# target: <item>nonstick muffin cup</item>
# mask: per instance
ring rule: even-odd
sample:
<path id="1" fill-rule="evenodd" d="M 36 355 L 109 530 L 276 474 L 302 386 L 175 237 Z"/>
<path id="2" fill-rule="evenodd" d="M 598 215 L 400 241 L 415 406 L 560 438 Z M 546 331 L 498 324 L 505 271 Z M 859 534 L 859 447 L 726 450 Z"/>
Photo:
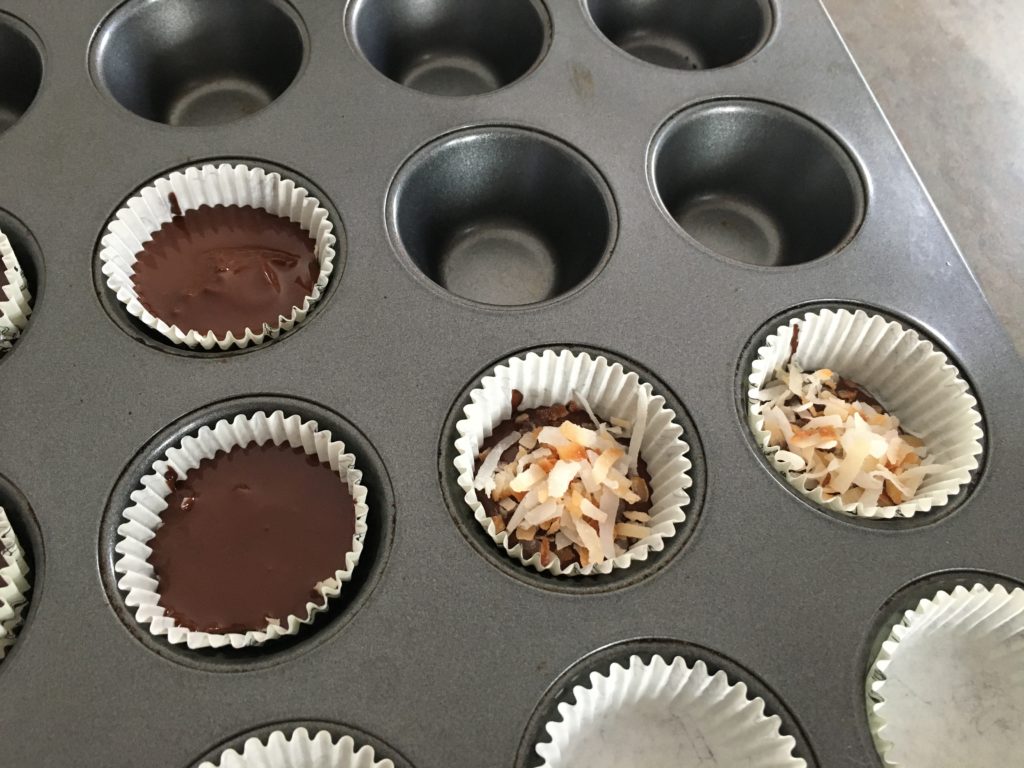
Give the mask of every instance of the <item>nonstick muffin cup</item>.
<path id="1" fill-rule="evenodd" d="M 594 768 L 612 768 L 623 765 L 642 765 L 649 768 L 695 765 L 722 768 L 749 766 L 759 768 L 805 768 L 807 762 L 794 756 L 795 738 L 781 735 L 781 720 L 777 715 L 765 716 L 765 703 L 760 697 L 751 697 L 744 682 L 732 683 L 723 670 L 712 674 L 703 661 L 688 662 L 683 656 L 667 659 L 655 655 L 648 663 L 633 655 L 627 668 L 615 662 L 605 675 L 595 671 L 590 675 L 589 684 L 573 688 L 574 702 L 562 702 L 557 709 L 560 719 L 546 724 L 549 740 L 536 745 L 536 753 L 544 760 L 540 768 L 572 768 L 585 765 Z"/>
<path id="2" fill-rule="evenodd" d="M 3 557 L 0 567 L 0 661 L 4 658 L 8 650 L 15 642 L 17 633 L 22 624 L 24 609 L 27 602 L 27 593 L 30 589 L 29 570 L 22 547 L 12 527 L 4 509 L 0 505 L 0 553 Z"/>
<path id="3" fill-rule="evenodd" d="M 977 403 L 968 385 L 946 354 L 917 332 L 898 323 L 861 310 L 825 309 L 806 312 L 778 328 L 758 351 L 749 375 L 748 422 L 756 440 L 775 468 L 795 490 L 825 509 L 865 518 L 907 518 L 939 508 L 968 484 L 979 465 L 983 436 Z M 932 460 L 943 468 L 926 476 L 916 494 L 897 506 L 868 506 L 861 503 L 845 503 L 838 495 L 826 500 L 822 489 L 809 481 L 777 446 L 772 446 L 757 395 L 790 360 L 797 363 L 808 373 L 826 367 L 862 386 L 878 398 L 889 413 L 898 417 L 904 430 L 922 439 Z M 791 349 L 795 332 L 797 340 L 796 350 Z"/>
<path id="4" fill-rule="evenodd" d="M 247 739 L 241 753 L 233 749 L 229 749 L 222 753 L 216 763 L 208 761 L 200 764 L 199 768 L 277 768 L 281 766 L 308 766 L 312 768 L 394 768 L 394 763 L 387 758 L 377 759 L 374 749 L 368 745 L 358 747 L 352 737 L 346 735 L 336 739 L 324 729 L 311 736 L 306 728 L 300 727 L 288 734 L 278 730 L 273 732 L 264 740 L 254 737 Z"/>
<path id="5" fill-rule="evenodd" d="M 293 328 L 304 320 L 315 303 L 321 299 L 333 271 L 336 239 L 328 212 L 307 190 L 279 173 L 241 165 L 222 164 L 188 168 L 156 180 L 126 202 L 109 223 L 101 241 L 99 256 L 107 285 L 131 316 L 177 345 L 206 350 L 240 348 L 261 344 Z M 182 215 L 201 206 L 235 206 L 261 209 L 296 223 L 314 240 L 314 253 L 319 263 L 319 273 L 309 293 L 301 305 L 258 328 L 247 328 L 240 337 L 229 331 L 223 335 L 179 327 L 153 315 L 142 303 L 133 278 L 135 261 L 153 235 L 174 218 L 173 194 Z"/>
<path id="6" fill-rule="evenodd" d="M 169 643 L 184 644 L 191 649 L 232 647 L 236 649 L 260 645 L 278 638 L 297 634 L 303 626 L 311 624 L 317 614 L 326 610 L 329 600 L 338 596 L 359 562 L 367 529 L 367 489 L 361 484 L 362 474 L 342 442 L 333 440 L 330 432 L 319 429 L 317 423 L 276 411 L 272 413 L 259 412 L 250 417 L 239 415 L 230 421 L 222 419 L 212 427 L 205 426 L 166 453 L 140 481 L 140 488 L 131 494 L 132 505 L 124 510 L 115 551 L 120 555 L 113 568 L 122 575 L 117 586 L 126 593 L 125 604 L 135 612 L 135 619 L 153 635 L 165 636 Z M 148 559 L 152 552 L 148 545 L 161 525 L 161 513 L 166 509 L 170 488 L 165 476 L 172 469 L 181 480 L 205 459 L 211 459 L 219 453 L 254 444 L 262 445 L 269 442 L 303 449 L 307 455 L 314 455 L 339 475 L 339 480 L 346 484 L 355 504 L 355 529 L 350 551 L 332 576 L 314 586 L 320 600 L 307 602 L 305 615 L 291 615 L 255 630 L 220 633 L 194 631 L 177 624 L 161 607 L 159 578 Z"/>
<path id="7" fill-rule="evenodd" d="M 10 348 L 26 326 L 31 312 L 31 296 L 25 276 L 7 236 L 0 230 L 0 269 L 6 278 L 5 283 L 0 291 L 0 354 Z"/>
<path id="8" fill-rule="evenodd" d="M 1014 764 L 1011 757 L 1024 755 L 1024 589 L 978 583 L 969 588 L 961 585 L 923 599 L 892 626 L 869 670 L 867 685 L 869 725 L 878 751 L 886 767 L 903 768 L 925 765 L 935 768 L 958 768 L 962 766 L 998 766 Z"/>
<path id="9" fill-rule="evenodd" d="M 484 527 L 496 545 L 528 567 L 554 575 L 585 576 L 610 573 L 613 568 L 627 568 L 634 561 L 644 561 L 651 551 L 660 551 L 686 518 L 685 509 L 690 501 L 687 489 L 691 486 L 689 449 L 675 415 L 662 396 L 655 394 L 651 385 L 641 382 L 638 375 L 600 356 L 547 349 L 512 358 L 495 368 L 470 394 L 471 403 L 464 409 L 464 418 L 457 423 L 456 458 L 454 462 L 465 501 L 479 524 Z M 638 414 L 642 412 L 645 426 L 639 456 L 646 462 L 651 479 L 650 533 L 617 557 L 584 566 L 575 562 L 563 567 L 557 557 L 543 565 L 540 552 L 528 557 L 520 543 L 510 546 L 508 532 L 497 530 L 478 499 L 474 487 L 476 460 L 484 440 L 492 433 L 497 425 L 513 416 L 511 404 L 513 389 L 523 393 L 522 409 L 569 403 L 579 394 L 601 420 L 621 419 L 639 423 Z"/>

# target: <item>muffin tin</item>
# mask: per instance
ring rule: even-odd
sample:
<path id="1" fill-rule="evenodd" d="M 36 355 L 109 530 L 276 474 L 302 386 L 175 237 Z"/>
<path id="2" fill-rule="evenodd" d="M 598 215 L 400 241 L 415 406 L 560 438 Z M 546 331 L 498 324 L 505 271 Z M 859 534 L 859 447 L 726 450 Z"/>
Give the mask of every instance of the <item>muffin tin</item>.
<path id="1" fill-rule="evenodd" d="M 966 570 L 1022 581 L 1019 460 L 1024 451 L 1021 364 L 820 5 L 814 0 L 734 0 L 720 5 L 747 31 L 744 50 L 728 50 L 724 36 L 680 37 L 685 20 L 636 18 L 637 3 L 609 0 L 503 0 L 492 5 L 504 42 L 471 45 L 460 38 L 475 26 L 463 0 L 408 2 L 295 0 L 58 3 L 6 0 L 0 22 L 1 52 L 16 59 L 0 92 L 1 138 L 0 226 L 18 250 L 36 303 L 27 330 L 0 363 L 5 412 L 0 438 L 0 497 L 29 553 L 34 576 L 26 624 L 0 668 L 1 763 L 15 765 L 196 765 L 252 734 L 324 722 L 405 766 L 536 765 L 533 743 L 574 679 L 635 653 L 685 654 L 746 683 L 778 715 L 810 766 L 880 765 L 868 728 L 864 687 L 872 650 L 887 632 L 893 601 L 924 577 L 937 590 L 960 582 Z M 176 438 L 225 415 L 281 407 L 337 431 L 365 471 L 374 531 L 349 594 L 308 632 L 273 649 L 197 653 L 164 644 L 136 625 L 111 575 L 115 523 L 143 469 Z M 681 407 L 695 475 L 688 520 L 654 566 L 583 589 L 524 571 L 470 533 L 476 522 L 451 494 L 450 431 L 466 393 L 492 366 L 525 349 L 569 346 L 622 359 Z M 969 381 L 985 420 L 984 463 L 953 510 L 904 525 L 869 524 L 824 513 L 787 490 L 756 449 L 742 414 L 748 358 L 773 327 L 811 305 L 856 305 L 897 319 L 942 346 Z M 95 255 L 105 224 L 134 190 L 176 168 L 224 160 L 281 170 L 302 181 L 328 207 L 339 234 L 339 259 L 324 297 L 301 326 L 260 347 L 224 352 L 176 350 L 127 317 L 103 283 Z M 479 256 L 509 254 L 515 270 Z"/>

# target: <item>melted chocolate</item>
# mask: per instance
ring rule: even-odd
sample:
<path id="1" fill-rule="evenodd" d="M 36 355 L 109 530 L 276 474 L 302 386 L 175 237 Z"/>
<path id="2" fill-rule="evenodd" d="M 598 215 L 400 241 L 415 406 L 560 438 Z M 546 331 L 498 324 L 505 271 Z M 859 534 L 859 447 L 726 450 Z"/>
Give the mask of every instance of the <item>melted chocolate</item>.
<path id="1" fill-rule="evenodd" d="M 290 614 L 305 616 L 307 601 L 321 602 L 315 586 L 345 567 L 355 528 L 355 506 L 347 487 L 337 473 L 300 449 L 266 443 L 215 455 L 180 479 L 169 479 L 168 507 L 161 515 L 163 523 L 150 543 L 152 553 L 149 559 L 159 581 L 160 604 L 178 624 L 193 630 L 220 633 L 262 629 L 271 618 L 283 621 Z"/>
<path id="2" fill-rule="evenodd" d="M 176 216 L 153 235 L 137 258 L 133 280 L 141 303 L 152 315 L 182 329 L 225 336 L 229 331 L 241 337 L 247 327 L 260 331 L 265 324 L 276 325 L 280 316 L 287 316 L 310 295 L 320 271 L 313 238 L 297 224 L 261 209 L 236 206 L 204 206 Z M 179 209 L 174 198 L 171 211 Z"/>
<path id="3" fill-rule="evenodd" d="M 574 402 L 523 410 L 515 414 L 524 396 L 517 390 L 512 391 L 512 400 L 513 417 L 497 425 L 492 434 L 483 441 L 480 452 L 481 456 L 515 430 L 524 434 L 546 426 L 558 427 L 566 420 L 586 428 L 596 430 L 597 426 L 585 411 Z M 507 524 L 514 512 L 507 512 L 483 490 L 477 490 L 476 494 L 488 517 L 499 515 Z M 521 542 L 525 556 L 530 557 L 541 549 L 540 540 L 542 534 L 538 534 L 533 540 L 520 542 L 515 531 L 508 531 L 509 547 Z M 617 515 L 620 521 L 625 511 L 649 512 L 654 502 L 649 499 L 628 505 L 620 499 Z M 571 547 L 556 551 L 552 546 L 551 553 L 559 558 L 563 567 L 580 561 L 578 553 Z M 500 458 L 500 465 L 508 464 L 515 458 L 520 447 L 517 443 L 506 449 Z M 644 460 L 638 457 L 636 473 L 651 487 L 651 477 Z M 629 543 L 627 539 L 620 539 L 616 542 L 627 548 Z M 478 470 L 484 459 L 479 456 L 474 467 Z M 628 448 L 628 441 L 616 439 L 624 448 Z"/>
<path id="4" fill-rule="evenodd" d="M 845 378 L 839 377 L 838 383 L 834 391 L 838 397 L 849 403 L 860 401 L 878 410 L 885 412 L 884 408 L 876 398 L 865 388 L 857 383 Z"/>
<path id="5" fill-rule="evenodd" d="M 6 272 L 6 267 L 0 262 L 0 291 L 9 284 Z M 6 300 L 6 295 L 0 295 L 0 301 Z"/>

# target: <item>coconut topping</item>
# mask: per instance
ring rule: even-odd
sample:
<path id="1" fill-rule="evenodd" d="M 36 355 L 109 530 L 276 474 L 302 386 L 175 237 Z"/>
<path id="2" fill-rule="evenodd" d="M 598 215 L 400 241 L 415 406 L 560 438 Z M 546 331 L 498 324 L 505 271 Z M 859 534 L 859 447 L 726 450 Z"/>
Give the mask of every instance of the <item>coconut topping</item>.
<path id="1" fill-rule="evenodd" d="M 528 557 L 538 552 L 545 567 L 556 556 L 563 568 L 573 563 L 587 566 L 613 559 L 650 534 L 651 487 L 647 468 L 639 453 L 646 425 L 647 397 L 641 392 L 634 421 L 615 420 L 611 425 L 599 420 L 581 394 L 574 392 L 573 402 L 519 411 L 512 419 L 499 425 L 478 456 L 474 488 L 497 532 L 508 531 L 510 547 L 520 543 Z M 522 403 L 522 393 L 512 391 L 512 411 Z"/>
<path id="2" fill-rule="evenodd" d="M 792 358 L 789 363 L 777 369 L 771 381 L 755 394 L 766 431 L 770 434 L 770 445 L 779 448 L 775 458 L 787 464 L 787 472 L 805 477 L 809 489 L 820 488 L 826 501 L 839 496 L 844 504 L 862 504 L 868 507 L 896 506 L 913 498 L 926 477 L 944 469 L 929 458 L 923 441 L 903 430 L 897 417 L 892 415 L 864 388 L 826 368 L 806 373 Z"/>

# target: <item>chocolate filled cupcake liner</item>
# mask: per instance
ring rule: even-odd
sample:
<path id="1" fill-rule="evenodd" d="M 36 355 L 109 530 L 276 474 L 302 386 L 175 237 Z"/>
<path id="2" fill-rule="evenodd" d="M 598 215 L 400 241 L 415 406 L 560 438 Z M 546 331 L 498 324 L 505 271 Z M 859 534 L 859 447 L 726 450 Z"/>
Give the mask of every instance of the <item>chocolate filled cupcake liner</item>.
<path id="1" fill-rule="evenodd" d="M 265 741 L 254 737 L 247 739 L 241 753 L 231 748 L 221 754 L 216 762 L 204 762 L 198 768 L 281 768 L 285 766 L 301 766 L 305 768 L 394 768 L 394 763 L 387 759 L 377 759 L 373 747 L 366 745 L 358 748 L 353 739 L 347 735 L 336 739 L 329 732 L 321 730 L 311 737 L 306 728 L 299 727 L 288 735 L 281 731 L 273 731 Z"/>
<path id="2" fill-rule="evenodd" d="M 333 269 L 336 239 L 328 212 L 308 191 L 278 173 L 240 165 L 221 164 L 187 168 L 155 181 L 129 200 L 115 215 L 102 238 L 99 256 L 108 286 L 131 315 L 177 344 L 193 348 L 214 349 L 243 348 L 278 336 L 304 320 L 313 306 L 323 295 Z M 220 338 L 212 332 L 203 333 L 171 324 L 149 312 L 140 301 L 133 278 L 137 257 L 156 232 L 173 219 L 171 194 L 173 194 L 182 213 L 205 206 L 237 206 L 261 209 L 299 224 L 315 241 L 314 253 L 319 262 L 320 271 L 312 290 L 300 306 L 293 307 L 289 314 L 259 328 L 247 328 L 241 338 L 230 332 Z"/>
<path id="3" fill-rule="evenodd" d="M 28 580 L 29 568 L 24 556 L 24 552 L 15 534 L 4 509 L 0 507 L 0 584 L 0 660 L 2 660 L 15 640 L 17 632 L 22 623 L 30 584 Z"/>
<path id="4" fill-rule="evenodd" d="M 466 504 L 495 543 L 522 564 L 553 575 L 582 576 L 607 573 L 646 559 L 651 551 L 660 551 L 686 519 L 685 508 L 690 501 L 687 489 L 691 486 L 689 449 L 674 413 L 648 383 L 641 382 L 639 376 L 602 356 L 545 350 L 511 358 L 494 369 L 470 394 L 471 403 L 464 408 L 464 418 L 457 423 L 456 456 L 454 462 Z M 574 562 L 564 568 L 555 556 L 544 566 L 539 552 L 527 556 L 520 542 L 510 547 L 507 530 L 499 532 L 477 497 L 474 487 L 477 457 L 484 441 L 500 423 L 512 417 L 511 399 L 513 389 L 523 393 L 522 409 L 569 403 L 581 395 L 598 419 L 609 423 L 613 418 L 633 422 L 641 412 L 646 422 L 639 454 L 646 463 L 651 479 L 651 507 L 648 536 L 635 542 L 624 554 L 584 566 Z"/>
<path id="5" fill-rule="evenodd" d="M 977 584 L 969 589 L 962 586 L 923 600 L 892 627 L 870 669 L 867 684 L 867 707 L 870 726 L 878 752 L 886 766 L 905 768 L 924 766 L 931 768 L 998 767 L 1017 765 L 1024 754 L 1024 590 Z"/>
<path id="6" fill-rule="evenodd" d="M 339 595 L 345 583 L 349 581 L 360 557 L 367 528 L 367 489 L 361 484 L 362 472 L 355 467 L 355 457 L 347 452 L 343 442 L 332 439 L 331 432 L 320 429 L 315 421 L 304 421 L 298 416 L 276 411 L 270 414 L 259 412 L 252 416 L 239 415 L 230 421 L 222 419 L 212 427 L 204 426 L 165 454 L 141 480 L 139 488 L 131 494 L 132 505 L 124 510 L 115 550 L 120 555 L 114 567 L 116 573 L 123 574 L 117 585 L 126 593 L 125 604 L 135 611 L 136 620 L 156 636 L 165 636 L 169 642 L 193 648 L 241 648 L 258 645 L 296 633 L 327 608 L 329 601 Z M 182 479 L 205 459 L 211 459 L 219 453 L 255 444 L 261 445 L 269 441 L 302 449 L 330 466 L 347 486 L 355 504 L 355 529 L 351 550 L 332 577 L 316 585 L 315 590 L 321 599 L 307 602 L 305 615 L 291 615 L 280 621 L 270 621 L 262 629 L 243 632 L 210 633 L 190 630 L 177 624 L 160 603 L 160 581 L 148 559 L 152 551 L 148 545 L 161 525 L 161 514 L 167 507 L 167 497 L 172 493 L 165 476 L 171 469 Z"/>
<path id="7" fill-rule="evenodd" d="M 668 660 L 656 655 L 648 663 L 633 655 L 627 668 L 614 663 L 606 674 L 591 672 L 588 685 L 577 685 L 572 692 L 573 701 L 558 704 L 558 718 L 545 725 L 549 740 L 535 745 L 543 768 L 616 768 L 627 765 L 661 768 L 695 765 L 712 768 L 805 768 L 805 760 L 794 756 L 795 739 L 781 734 L 781 720 L 777 715 L 765 716 L 765 703 L 760 697 L 751 697 L 744 682 L 731 683 L 723 670 L 712 674 L 701 659 L 691 664 L 681 656 Z"/>
<path id="8" fill-rule="evenodd" d="M 759 350 L 748 379 L 750 384 L 748 422 L 758 444 L 790 485 L 817 504 L 831 510 L 865 518 L 906 518 L 941 507 L 971 481 L 972 472 L 978 469 L 982 446 L 981 414 L 965 380 L 943 352 L 913 330 L 863 310 L 825 309 L 804 314 L 779 327 Z M 940 469 L 926 476 L 914 495 L 891 507 L 844 502 L 839 496 L 829 498 L 791 462 L 800 458 L 769 444 L 770 438 L 757 394 L 792 359 L 808 373 L 825 367 L 869 390 L 889 413 L 900 420 L 902 429 L 924 441 L 928 456 Z M 791 348 L 794 330 L 798 327 L 795 353 Z"/>
<path id="9" fill-rule="evenodd" d="M 0 230 L 0 272 L 4 273 L 5 283 L 0 290 L 0 352 L 9 349 L 26 326 L 31 312 L 31 295 L 23 272 L 7 236 Z"/>

